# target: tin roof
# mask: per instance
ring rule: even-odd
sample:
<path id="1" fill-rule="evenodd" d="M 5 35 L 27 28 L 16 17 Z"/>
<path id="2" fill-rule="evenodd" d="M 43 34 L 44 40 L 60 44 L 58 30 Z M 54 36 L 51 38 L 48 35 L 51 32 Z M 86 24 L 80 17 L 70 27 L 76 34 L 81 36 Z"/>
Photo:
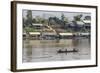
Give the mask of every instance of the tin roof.
<path id="1" fill-rule="evenodd" d="M 83 20 L 84 23 L 91 23 L 91 20 Z"/>
<path id="2" fill-rule="evenodd" d="M 40 32 L 29 32 L 30 35 L 40 35 Z"/>
<path id="3" fill-rule="evenodd" d="M 64 36 L 65 35 L 73 35 L 73 33 L 59 33 L 59 34 Z"/>
<path id="4" fill-rule="evenodd" d="M 43 24 L 34 24 L 34 23 L 31 25 L 36 26 L 43 26 Z"/>

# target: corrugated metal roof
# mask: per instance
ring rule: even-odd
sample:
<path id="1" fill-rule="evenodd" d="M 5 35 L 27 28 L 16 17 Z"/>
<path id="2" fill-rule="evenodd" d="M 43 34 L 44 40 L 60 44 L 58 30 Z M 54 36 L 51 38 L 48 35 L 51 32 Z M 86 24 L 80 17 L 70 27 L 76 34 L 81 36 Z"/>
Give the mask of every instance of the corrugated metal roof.
<path id="1" fill-rule="evenodd" d="M 87 23 L 91 23 L 91 20 L 85 20 L 82 22 Z"/>
<path id="2" fill-rule="evenodd" d="M 40 35 L 40 32 L 29 32 L 29 34 L 34 35 Z"/>
<path id="3" fill-rule="evenodd" d="M 61 35 L 73 35 L 73 33 L 58 33 Z"/>
<path id="4" fill-rule="evenodd" d="M 80 33 L 83 35 L 90 35 L 90 33 Z"/>
<path id="5" fill-rule="evenodd" d="M 56 33 L 52 33 L 47 32 L 43 33 L 43 35 L 56 35 Z"/>
<path id="6" fill-rule="evenodd" d="M 77 24 L 79 25 L 83 25 L 85 24 L 81 21 L 77 21 Z"/>

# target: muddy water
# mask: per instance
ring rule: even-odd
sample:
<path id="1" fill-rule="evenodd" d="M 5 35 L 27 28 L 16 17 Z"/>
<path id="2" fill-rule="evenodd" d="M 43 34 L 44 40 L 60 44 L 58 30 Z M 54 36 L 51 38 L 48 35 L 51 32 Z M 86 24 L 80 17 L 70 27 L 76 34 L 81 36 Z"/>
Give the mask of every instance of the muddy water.
<path id="1" fill-rule="evenodd" d="M 63 39 L 59 40 L 23 40 L 23 54 L 22 52 L 23 56 L 22 54 L 23 57 L 22 61 L 25 62 L 41 62 L 54 61 L 58 61 L 73 60 L 81 60 L 88 59 L 92 58 L 90 56 L 90 50 L 91 52 L 90 45 L 90 40 L 88 39 Z M 78 49 L 78 52 L 64 53 L 57 53 L 57 52 L 59 49 L 64 50 L 73 50 L 74 47 L 77 51 Z"/>

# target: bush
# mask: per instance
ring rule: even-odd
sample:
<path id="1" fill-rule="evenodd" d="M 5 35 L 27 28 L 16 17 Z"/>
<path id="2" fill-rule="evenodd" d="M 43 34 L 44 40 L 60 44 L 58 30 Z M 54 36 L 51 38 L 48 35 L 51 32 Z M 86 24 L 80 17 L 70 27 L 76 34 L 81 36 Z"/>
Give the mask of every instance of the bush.
<path id="1" fill-rule="evenodd" d="M 37 32 L 38 30 L 34 28 L 30 27 L 25 27 L 24 30 L 28 32 Z"/>

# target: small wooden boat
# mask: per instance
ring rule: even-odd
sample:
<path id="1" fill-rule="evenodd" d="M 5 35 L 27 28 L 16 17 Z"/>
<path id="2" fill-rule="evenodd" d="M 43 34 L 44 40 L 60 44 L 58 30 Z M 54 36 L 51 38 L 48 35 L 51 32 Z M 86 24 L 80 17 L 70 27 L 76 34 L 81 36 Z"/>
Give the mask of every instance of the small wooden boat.
<path id="1" fill-rule="evenodd" d="M 77 52 L 79 51 L 74 48 L 73 50 L 66 50 L 68 49 L 64 50 L 59 49 L 57 52 L 58 53 L 69 53 L 73 52 Z"/>

